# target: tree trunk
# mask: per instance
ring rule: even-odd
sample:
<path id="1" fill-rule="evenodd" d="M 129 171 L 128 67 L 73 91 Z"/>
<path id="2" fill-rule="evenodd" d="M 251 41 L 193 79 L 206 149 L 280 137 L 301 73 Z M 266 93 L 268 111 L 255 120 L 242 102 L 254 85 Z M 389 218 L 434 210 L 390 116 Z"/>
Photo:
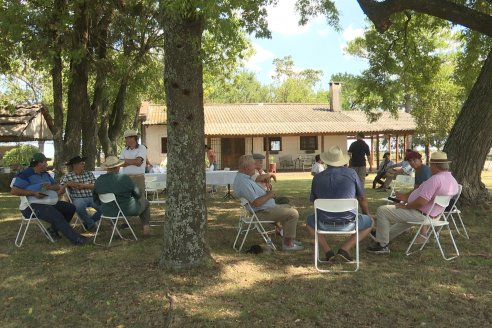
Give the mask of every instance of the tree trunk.
<path id="1" fill-rule="evenodd" d="M 66 160 L 80 154 L 82 116 L 82 114 L 88 113 L 89 99 L 87 90 L 88 82 L 88 67 L 87 48 L 89 28 L 87 1 L 81 1 L 75 8 L 75 18 L 73 37 L 73 51 L 76 50 L 79 56 L 73 55 L 70 66 L 70 81 L 68 89 L 68 108 L 65 132 L 65 151 L 62 159 Z"/>
<path id="2" fill-rule="evenodd" d="M 204 123 L 203 94 L 202 80 L 203 76 L 201 56 L 201 40 L 203 29 L 203 23 L 200 18 L 184 18 L 173 15 L 168 15 L 164 24 L 164 42 L 165 84 L 168 130 L 168 145 L 167 186 L 168 194 L 166 216 L 164 227 L 163 248 L 160 264 L 162 268 L 176 270 L 194 267 L 203 264 L 209 256 L 206 240 L 207 214 L 205 199 L 205 172 L 203 166 Z"/>
<path id="3" fill-rule="evenodd" d="M 492 147 L 492 135 L 491 131 L 492 121 L 492 88 L 490 87 L 492 79 L 492 49 L 489 53 L 481 72 L 461 110 L 446 142 L 444 150 L 453 161 L 451 164 L 451 169 L 458 182 L 463 185 L 462 195 L 460 199 L 464 204 L 478 204 L 482 203 L 489 198 L 488 190 L 481 181 L 481 173 L 483 169 L 487 155 Z"/>

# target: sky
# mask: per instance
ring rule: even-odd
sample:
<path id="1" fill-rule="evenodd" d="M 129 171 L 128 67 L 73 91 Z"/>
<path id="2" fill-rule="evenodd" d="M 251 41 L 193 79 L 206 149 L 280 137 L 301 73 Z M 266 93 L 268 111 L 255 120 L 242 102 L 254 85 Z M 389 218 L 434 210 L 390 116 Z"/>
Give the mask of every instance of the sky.
<path id="1" fill-rule="evenodd" d="M 328 89 L 328 83 L 332 74 L 345 72 L 354 74 L 358 74 L 369 66 L 364 60 L 344 54 L 343 49 L 347 42 L 363 34 L 363 29 L 367 23 L 363 13 L 356 0 L 334 0 L 340 13 L 340 32 L 335 31 L 332 27 L 328 25 L 325 17 L 320 17 L 313 19 L 305 26 L 298 26 L 299 17 L 294 8 L 295 0 L 280 0 L 277 6 L 268 8 L 268 24 L 272 35 L 272 39 L 260 39 L 252 38 L 252 43 L 256 53 L 244 64 L 248 70 L 255 72 L 259 81 L 264 84 L 271 83 L 274 70 L 273 59 L 291 55 L 297 70 L 310 69 L 321 69 L 323 73 L 321 84 L 321 89 Z"/>

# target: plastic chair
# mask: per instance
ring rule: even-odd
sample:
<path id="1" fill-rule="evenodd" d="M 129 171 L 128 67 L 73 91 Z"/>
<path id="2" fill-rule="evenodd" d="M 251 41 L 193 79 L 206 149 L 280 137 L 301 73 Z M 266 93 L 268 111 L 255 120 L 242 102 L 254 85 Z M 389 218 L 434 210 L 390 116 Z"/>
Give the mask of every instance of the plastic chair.
<path id="1" fill-rule="evenodd" d="M 440 251 L 442 256 L 446 260 L 451 260 L 459 256 L 459 252 L 450 228 L 449 223 L 446 218 L 444 211 L 435 218 L 432 218 L 427 214 L 424 221 L 420 222 L 408 222 L 409 224 L 420 225 L 415 235 L 407 249 L 405 253 L 407 256 L 417 251 L 421 251 L 425 246 L 430 238 L 433 236 Z M 448 227 L 448 231 L 453 245 L 456 252 L 456 256 L 448 257 L 445 256 L 440 240 L 441 231 L 444 226 Z M 437 205 L 446 208 L 449 204 L 451 196 L 436 196 L 433 204 L 429 212 L 432 212 L 432 209 Z M 424 243 L 422 244 L 420 248 L 414 251 L 411 251 L 412 247 L 419 236 L 425 239 Z M 422 235 L 420 232 L 425 225 L 430 227 L 429 231 L 428 236 Z"/>
<path id="2" fill-rule="evenodd" d="M 122 218 L 128 226 L 135 240 L 138 240 L 131 226 L 126 217 L 122 211 L 120 206 L 117 201 L 114 193 L 107 193 L 105 194 L 99 194 L 98 197 L 102 203 L 108 203 L 115 202 L 116 206 L 117 206 L 118 210 L 117 216 L 108 216 L 103 214 L 100 219 L 97 223 L 97 227 L 96 232 L 94 238 L 94 244 L 101 245 L 96 243 L 97 236 L 103 219 L 108 219 L 112 223 L 113 227 L 111 236 L 109 242 L 107 246 L 110 246 L 115 232 L 116 232 L 121 239 L 127 239 L 123 238 L 117 227 L 119 219 Z"/>
<path id="3" fill-rule="evenodd" d="M 457 196 L 450 201 L 452 201 L 452 205 L 449 211 L 445 211 L 444 213 L 448 222 L 451 220 L 458 234 L 462 235 L 462 234 L 456 223 L 455 214 L 457 217 L 457 221 L 458 219 L 463 229 L 463 236 L 469 240 L 469 236 L 466 229 L 461 216 L 461 211 L 458 209 L 457 204 L 462 192 L 462 185 L 458 184 L 459 189 L 458 193 L 454 196 Z"/>
<path id="4" fill-rule="evenodd" d="M 359 259 L 359 246 L 358 211 L 358 203 L 357 199 L 317 199 L 314 201 L 315 219 L 315 241 L 314 245 L 315 249 L 315 256 L 314 261 L 316 270 L 320 272 L 354 272 L 358 271 L 360 262 Z M 320 259 L 319 255 L 319 242 L 318 244 L 319 235 L 352 235 L 355 234 L 356 240 L 356 249 L 355 270 L 334 270 L 322 269 L 319 267 L 319 263 L 327 263 L 327 261 Z M 346 231 L 330 231 L 318 230 L 318 209 L 327 212 L 336 213 L 350 211 L 355 211 L 355 219 L 353 223 L 353 229 Z"/>
<path id="5" fill-rule="evenodd" d="M 270 233 L 275 233 L 275 229 L 267 231 L 263 226 L 263 224 L 275 224 L 275 221 L 260 221 L 257 216 L 253 209 L 247 200 L 243 198 L 240 198 L 241 205 L 243 210 L 240 216 L 238 226 L 238 231 L 232 248 L 239 252 L 242 250 L 243 246 L 248 235 L 251 230 L 255 230 L 261 235 L 267 246 L 272 248 L 272 250 L 276 250 L 276 248 L 269 236 Z M 242 233 L 244 235 L 238 249 L 237 245 Z"/>
<path id="6" fill-rule="evenodd" d="M 148 199 L 150 204 L 155 204 L 159 205 L 164 204 L 167 202 L 164 200 L 159 198 L 159 193 L 165 190 L 166 188 L 166 183 L 165 181 L 153 180 L 149 180 L 148 182 L 146 178 L 145 184 L 145 188 L 146 198 Z M 149 194 L 151 194 L 151 197 L 149 197 Z"/>
<path id="7" fill-rule="evenodd" d="M 55 242 L 51 235 L 47 230 L 45 226 L 44 226 L 36 215 L 34 210 L 28 200 L 26 196 L 20 196 L 21 203 L 26 202 L 31 211 L 31 215 L 27 218 L 21 214 L 21 222 L 20 227 L 15 240 L 15 244 L 17 247 L 21 247 L 28 229 L 31 222 L 34 222 L 40 229 L 47 239 L 53 243 Z M 19 237 L 22 236 L 19 241 Z M 11 185 L 14 183 L 12 181 Z"/>
<path id="8" fill-rule="evenodd" d="M 82 225 L 83 230 L 87 232 L 87 230 L 85 227 L 85 226 L 80 218 L 76 212 L 75 215 L 75 220 L 72 224 L 72 227 L 75 228 L 80 225 L 81 227 Z M 68 201 L 73 204 L 73 201 L 68 187 L 65 190 Z"/>

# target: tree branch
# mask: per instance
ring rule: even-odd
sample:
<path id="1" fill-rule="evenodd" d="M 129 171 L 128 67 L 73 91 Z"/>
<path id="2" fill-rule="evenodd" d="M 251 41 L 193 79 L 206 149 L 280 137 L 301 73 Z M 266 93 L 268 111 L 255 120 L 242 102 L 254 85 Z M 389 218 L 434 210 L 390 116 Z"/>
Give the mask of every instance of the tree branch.
<path id="1" fill-rule="evenodd" d="M 468 28 L 475 31 L 486 35 L 492 38 L 492 16 L 472 9 L 466 6 L 457 4 L 446 0 L 388 0 L 379 2 L 374 0 L 357 0 L 361 8 L 368 17 L 374 24 L 378 32 L 383 33 L 392 25 L 390 18 L 393 14 L 406 10 L 413 10 L 417 12 L 434 16 Z"/>

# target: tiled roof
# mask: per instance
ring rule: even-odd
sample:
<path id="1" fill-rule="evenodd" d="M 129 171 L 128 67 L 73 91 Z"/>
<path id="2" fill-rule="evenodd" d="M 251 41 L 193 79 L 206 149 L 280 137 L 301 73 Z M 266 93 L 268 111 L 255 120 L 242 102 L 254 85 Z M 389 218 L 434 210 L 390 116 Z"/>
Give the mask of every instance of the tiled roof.
<path id="1" fill-rule="evenodd" d="M 49 140 L 53 139 L 52 133 L 47 123 L 45 116 L 48 116 L 47 110 L 41 105 L 31 105 L 25 106 L 21 104 L 10 109 L 0 106 L 0 141 L 21 141 L 44 140 Z"/>
<path id="2" fill-rule="evenodd" d="M 284 135 L 333 134 L 342 134 L 362 132 L 369 133 L 373 132 L 384 133 L 413 133 L 417 126 L 409 113 L 400 112 L 398 118 L 394 118 L 388 113 L 384 112 L 378 121 L 369 123 L 364 112 L 358 111 L 350 111 L 334 112 L 330 110 L 328 104 L 228 104 L 218 105 L 204 105 L 205 123 L 205 136 L 251 136 Z M 140 113 L 145 116 L 144 125 L 166 124 L 165 106 L 144 103 Z"/>

